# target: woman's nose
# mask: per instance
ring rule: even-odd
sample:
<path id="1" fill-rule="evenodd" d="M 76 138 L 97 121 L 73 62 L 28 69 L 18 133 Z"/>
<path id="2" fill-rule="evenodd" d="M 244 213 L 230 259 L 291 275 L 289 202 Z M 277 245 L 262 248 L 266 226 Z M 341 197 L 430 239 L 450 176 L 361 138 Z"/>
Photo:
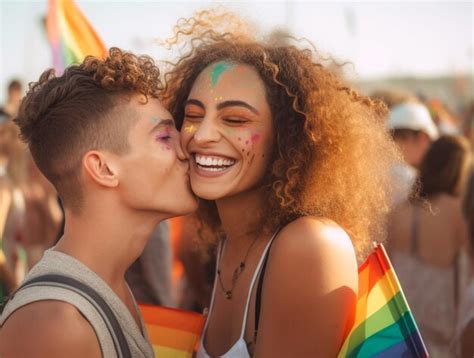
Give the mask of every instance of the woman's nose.
<path id="1" fill-rule="evenodd" d="M 218 129 L 215 124 L 212 120 L 208 118 L 204 118 L 198 126 L 193 136 L 194 141 L 198 144 L 204 144 L 212 142 L 217 142 L 220 138 L 220 134 Z"/>

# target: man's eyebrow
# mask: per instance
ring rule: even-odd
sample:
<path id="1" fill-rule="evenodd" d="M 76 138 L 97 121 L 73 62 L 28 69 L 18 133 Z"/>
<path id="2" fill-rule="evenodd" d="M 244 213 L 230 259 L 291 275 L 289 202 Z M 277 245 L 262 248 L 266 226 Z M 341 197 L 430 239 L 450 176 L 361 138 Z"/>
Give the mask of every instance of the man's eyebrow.
<path id="1" fill-rule="evenodd" d="M 190 104 L 195 105 L 202 108 L 202 109 L 206 109 L 205 108 L 204 104 L 200 101 L 196 99 L 189 99 L 185 102 L 185 106 L 186 105 Z"/>
<path id="2" fill-rule="evenodd" d="M 154 131 L 157 128 L 161 126 L 171 126 L 175 128 L 176 128 L 175 122 L 172 118 L 162 119 L 158 117 L 153 117 L 152 120 L 155 125 L 153 127 L 150 132 Z"/>
<path id="3" fill-rule="evenodd" d="M 237 100 L 229 100 L 220 103 L 215 107 L 219 110 L 227 107 L 231 107 L 236 106 L 243 107 L 248 109 L 257 115 L 259 115 L 260 114 L 258 110 L 249 104 L 243 101 Z"/>

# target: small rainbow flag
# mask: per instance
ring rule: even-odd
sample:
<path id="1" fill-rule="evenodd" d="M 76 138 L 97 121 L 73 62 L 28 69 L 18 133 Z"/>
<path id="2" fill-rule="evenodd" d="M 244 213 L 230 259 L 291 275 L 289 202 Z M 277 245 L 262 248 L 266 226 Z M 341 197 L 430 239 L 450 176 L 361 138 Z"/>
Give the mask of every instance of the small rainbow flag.
<path id="1" fill-rule="evenodd" d="M 355 321 L 339 353 L 338 358 L 347 357 L 425 357 L 429 356 L 413 316 L 409 308 L 394 270 L 389 260 L 383 245 L 379 244 L 374 251 L 359 268 L 359 290 Z"/>
<path id="2" fill-rule="evenodd" d="M 139 307 L 144 320 L 147 331 L 155 353 L 155 357 L 164 358 L 191 358 L 199 342 L 205 319 L 203 315 L 196 313 L 172 308 L 140 304 Z"/>
<path id="3" fill-rule="evenodd" d="M 57 72 L 61 72 L 68 66 L 75 63 L 80 63 L 88 55 L 104 58 L 107 54 L 107 49 L 86 18 L 76 5 L 73 0 L 49 0 L 46 23 L 48 38 L 52 48 L 54 68 Z"/>

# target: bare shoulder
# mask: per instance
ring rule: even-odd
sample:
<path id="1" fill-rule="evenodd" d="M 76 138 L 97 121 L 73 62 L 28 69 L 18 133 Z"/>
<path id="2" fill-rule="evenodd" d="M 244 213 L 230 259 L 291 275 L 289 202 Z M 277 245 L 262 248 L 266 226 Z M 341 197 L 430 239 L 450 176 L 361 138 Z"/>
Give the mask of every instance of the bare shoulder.
<path id="1" fill-rule="evenodd" d="M 280 231 L 271 253 L 283 261 L 290 261 L 307 257 L 312 260 L 322 260 L 321 264 L 329 263 L 333 259 L 337 260 L 339 265 L 343 265 L 347 261 L 349 265 L 356 264 L 355 251 L 352 243 L 347 233 L 341 227 L 331 220 L 312 217 L 302 217 L 290 223 Z"/>
<path id="2" fill-rule="evenodd" d="M 0 332 L 0 357 L 24 356 L 33 357 L 42 356 L 55 357 L 75 356 L 101 357 L 100 347 L 93 328 L 75 307 L 65 302 L 48 300 L 35 302 L 20 308 L 11 315 L 4 324 Z"/>
<path id="3" fill-rule="evenodd" d="M 263 285 L 261 320 L 256 347 L 256 357 L 323 357 L 336 356 L 348 327 L 353 323 L 358 285 L 357 276 L 357 263 L 354 248 L 348 235 L 341 227 L 329 220 L 303 216 L 284 227 L 276 238 L 271 251 Z"/>

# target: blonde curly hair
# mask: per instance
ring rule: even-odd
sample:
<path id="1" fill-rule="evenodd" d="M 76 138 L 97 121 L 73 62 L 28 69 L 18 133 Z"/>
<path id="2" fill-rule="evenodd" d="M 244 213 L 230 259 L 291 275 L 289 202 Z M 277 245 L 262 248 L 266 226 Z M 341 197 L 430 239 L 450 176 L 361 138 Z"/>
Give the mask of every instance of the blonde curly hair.
<path id="1" fill-rule="evenodd" d="M 242 24 L 242 20 L 236 15 L 202 10 L 189 19 L 181 19 L 175 29 L 175 36 L 167 42 L 169 46 L 187 44 L 188 50 L 165 75 L 165 89 L 162 97 L 180 127 L 184 118 L 184 104 L 197 77 L 207 66 L 218 61 L 227 61 L 254 66 L 265 84 L 267 98 L 272 114 L 275 143 L 264 179 L 265 206 L 259 214 L 257 229 L 269 232 L 301 216 L 314 216 L 332 219 L 345 229 L 350 236 L 361 260 L 375 240 L 381 240 L 385 235 L 385 217 L 389 209 L 391 190 L 390 166 L 399 160 L 399 155 L 394 144 L 385 129 L 386 106 L 381 102 L 359 94 L 348 86 L 334 73 L 321 63 L 328 61 L 320 56 L 314 48 L 302 49 L 290 44 L 291 38 L 277 42 L 274 38 L 257 40 Z M 220 231 L 220 222 L 215 203 L 201 199 L 198 214 L 210 232 L 216 233 Z"/>
<path id="2" fill-rule="evenodd" d="M 28 145 L 35 162 L 42 173 L 56 188 L 63 201 L 65 206 L 76 212 L 80 210 L 82 198 L 80 167 L 82 156 L 91 149 L 106 149 L 119 154 L 128 151 L 128 130 L 133 122 L 133 113 L 125 113 L 116 110 L 116 105 L 128 100 L 133 93 L 143 94 L 146 98 L 152 97 L 156 98 L 162 88 L 159 69 L 149 56 L 138 56 L 112 47 L 106 58 L 102 59 L 90 56 L 85 58 L 81 64 L 68 67 L 61 76 L 56 77 L 53 69 L 45 70 L 38 81 L 30 84 L 28 92 L 22 102 L 15 122 L 19 126 L 22 138 Z"/>

